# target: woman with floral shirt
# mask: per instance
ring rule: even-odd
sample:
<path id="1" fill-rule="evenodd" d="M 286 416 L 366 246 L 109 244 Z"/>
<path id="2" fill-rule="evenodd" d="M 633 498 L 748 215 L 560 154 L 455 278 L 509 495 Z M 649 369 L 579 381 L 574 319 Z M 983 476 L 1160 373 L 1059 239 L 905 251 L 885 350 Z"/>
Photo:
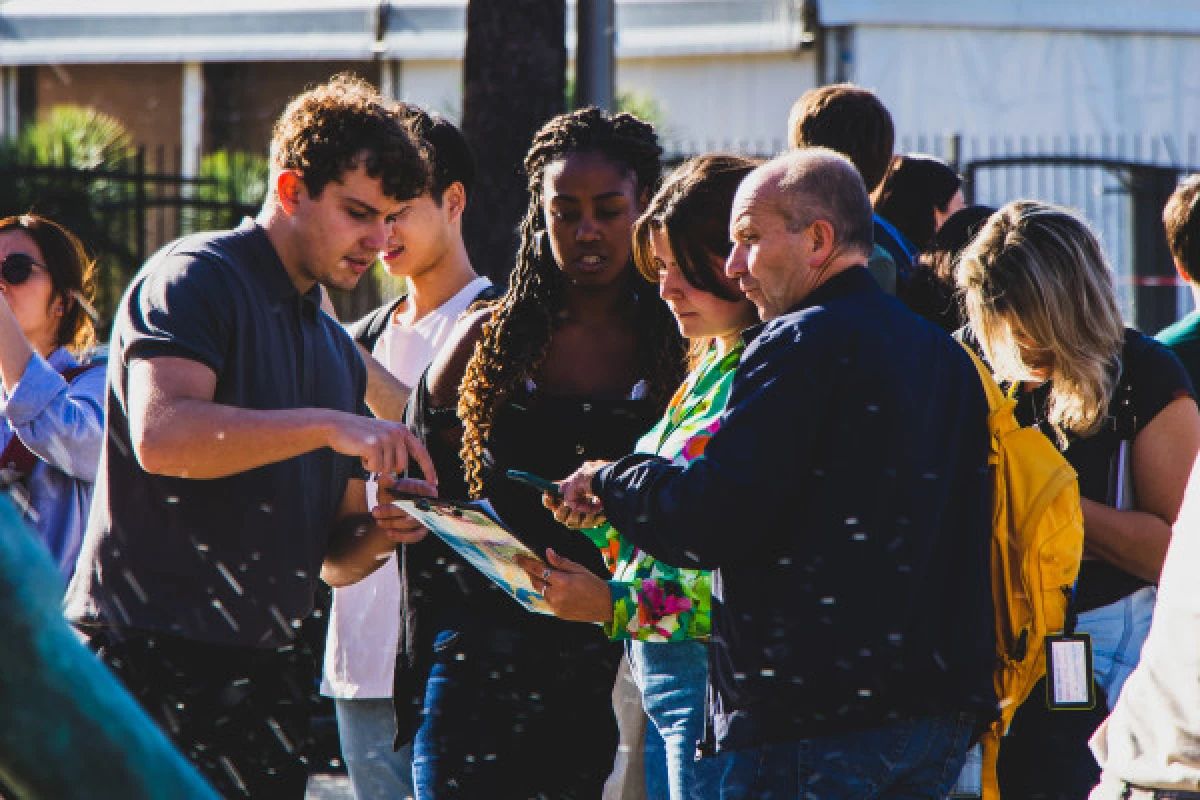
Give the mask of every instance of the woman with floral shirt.
<path id="1" fill-rule="evenodd" d="M 651 722 L 646 737 L 646 796 L 676 799 L 714 797 L 720 780 L 720 759 L 694 760 L 695 747 L 703 735 L 711 602 L 710 572 L 677 568 L 659 561 L 628 543 L 608 524 L 587 530 L 614 574 L 607 584 L 577 565 L 550 552 L 550 571 L 539 564 L 527 566 L 534 583 L 559 617 L 602 624 L 610 639 L 626 641 L 632 677 L 642 693 L 643 706 Z M 744 346 L 740 332 L 758 321 L 754 307 L 724 274 L 723 264 L 730 250 L 728 222 L 735 189 L 757 163 L 738 156 L 710 155 L 688 161 L 668 178 L 634 228 L 634 256 L 640 272 L 649 280 L 655 279 L 683 334 L 691 343 L 690 374 L 672 399 L 663 418 L 637 443 L 637 451 L 672 458 L 681 465 L 702 455 L 708 439 L 717 430 Z"/>

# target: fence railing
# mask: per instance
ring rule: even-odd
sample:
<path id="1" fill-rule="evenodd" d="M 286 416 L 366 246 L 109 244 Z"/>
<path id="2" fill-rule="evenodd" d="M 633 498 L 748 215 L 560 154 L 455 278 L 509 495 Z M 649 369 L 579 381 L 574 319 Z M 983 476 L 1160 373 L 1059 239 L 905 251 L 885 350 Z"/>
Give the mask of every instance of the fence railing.
<path id="1" fill-rule="evenodd" d="M 901 135 L 896 142 L 896 153 L 931 153 L 956 167 L 964 176 L 968 201 L 998 207 L 1016 199 L 1033 199 L 1074 208 L 1092 225 L 1114 270 L 1119 302 L 1127 322 L 1152 332 L 1192 309 L 1192 294 L 1174 271 L 1161 221 L 1161 213 L 1167 198 L 1181 176 L 1199 170 L 1200 134 L 1184 137 L 1107 134 L 1055 136 L 970 136 L 922 133 Z M 669 162 L 673 165 L 694 154 L 715 150 L 769 156 L 786 146 L 779 140 L 702 142 L 676 141 L 668 143 Z"/>
<path id="2" fill-rule="evenodd" d="M 896 152 L 930 152 L 956 165 L 964 175 L 966 191 L 973 202 L 997 206 L 1016 199 L 1037 199 L 1075 208 L 1093 225 L 1114 268 L 1122 310 L 1128 320 L 1149 331 L 1169 322 L 1191 309 L 1191 295 L 1175 277 L 1160 220 L 1163 203 L 1181 175 L 1200 160 L 1200 136 L 1178 144 L 1166 137 L 1114 136 L 1024 137 L 976 137 L 922 135 L 899 137 Z M 262 197 L 248 197 L 245 186 L 233 172 L 221 178 L 180 175 L 178 152 L 171 160 L 161 147 L 151 157 L 143 147 L 126 161 L 95 169 L 40 164 L 0 163 L 0 215 L 35 211 L 57 219 L 80 236 L 96 258 L 98 268 L 97 307 L 107 321 L 131 277 L 150 254 L 169 241 L 187 233 L 231 227 L 260 207 Z M 782 140 L 766 138 L 740 141 L 668 141 L 667 165 L 674 165 L 695 152 L 725 151 L 767 156 L 783 148 Z M 343 319 L 354 319 L 381 302 L 381 282 L 367 278 L 355 291 L 333 298 Z"/>
<path id="3" fill-rule="evenodd" d="M 123 291 L 149 255 L 174 239 L 195 232 L 235 227 L 243 217 L 256 214 L 262 203 L 262 196 L 249 196 L 244 187 L 244 177 L 231 173 L 220 178 L 180 175 L 178 161 L 169 167 L 162 148 L 157 151 L 152 169 L 146 148 L 141 148 L 128 160 L 95 169 L 46 164 L 0 163 L 0 217 L 33 211 L 56 220 L 79 236 L 96 262 L 96 306 L 104 325 L 103 338 Z M 381 301 L 379 281 L 365 279 L 353 293 L 335 293 L 333 300 L 344 319 L 356 319 Z"/>
<path id="4" fill-rule="evenodd" d="M 1191 293 L 1184 281 L 1176 276 L 1161 217 L 1165 202 L 1187 169 L 1142 162 L 1089 156 L 1023 154 L 970 160 L 962 167 L 968 201 L 998 206 L 1015 199 L 1035 199 L 1075 208 L 1093 227 L 1112 266 L 1118 298 L 1125 320 L 1152 333 L 1177 319 L 1191 308 Z"/>

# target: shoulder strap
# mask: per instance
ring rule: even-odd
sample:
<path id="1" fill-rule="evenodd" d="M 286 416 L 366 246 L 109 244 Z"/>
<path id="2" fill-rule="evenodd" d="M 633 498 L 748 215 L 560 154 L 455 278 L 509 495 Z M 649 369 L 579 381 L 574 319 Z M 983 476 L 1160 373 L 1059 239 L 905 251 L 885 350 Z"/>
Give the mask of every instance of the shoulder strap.
<path id="1" fill-rule="evenodd" d="M 472 302 L 472 306 L 477 303 L 489 301 L 498 299 L 503 296 L 503 289 L 495 283 L 491 283 L 479 291 Z"/>
<path id="2" fill-rule="evenodd" d="M 60 373 L 68 384 L 72 382 L 78 377 L 89 371 L 102 365 L 98 363 L 92 363 L 84 365 L 79 365 L 65 369 Z"/>
<path id="3" fill-rule="evenodd" d="M 388 324 L 399 304 L 405 300 L 408 294 L 404 294 L 370 312 L 358 321 L 347 327 L 347 331 L 355 341 L 369 351 L 373 351 L 376 343 Z M 478 292 L 471 304 L 496 299 L 502 295 L 499 289 L 495 284 L 490 284 Z"/>
<path id="4" fill-rule="evenodd" d="M 428 368 L 421 375 L 417 384 L 410 393 L 404 412 L 403 423 L 423 445 L 428 445 L 426 433 L 423 421 L 428 403 Z"/>
<path id="5" fill-rule="evenodd" d="M 8 483 L 18 480 L 23 480 L 30 475 L 38 460 L 37 456 L 32 453 L 19 436 L 14 432 L 8 443 L 0 454 L 0 471 L 7 471 Z M 90 363 L 66 368 L 60 372 L 65 381 L 69 384 L 79 376 L 93 369 L 104 365 L 101 363 Z"/>
<path id="6" fill-rule="evenodd" d="M 1130 441 L 1135 438 L 1138 431 L 1138 420 L 1133 404 L 1133 375 L 1142 359 L 1147 345 L 1139 335 L 1126 328 L 1123 346 L 1117 367 L 1118 374 L 1116 387 L 1110 403 L 1109 414 L 1113 421 L 1115 432 L 1121 441 Z"/>
<path id="7" fill-rule="evenodd" d="M 987 398 L 989 409 L 994 412 L 1012 401 L 1004 395 L 994 379 L 991 372 L 971 346 L 965 342 L 959 342 L 970 357 L 976 368 Z"/>
<path id="8" fill-rule="evenodd" d="M 361 345 L 368 351 L 373 351 L 376 344 L 398 306 L 408 295 L 402 295 L 375 309 L 356 322 L 347 327 L 347 331 L 356 342 Z"/>

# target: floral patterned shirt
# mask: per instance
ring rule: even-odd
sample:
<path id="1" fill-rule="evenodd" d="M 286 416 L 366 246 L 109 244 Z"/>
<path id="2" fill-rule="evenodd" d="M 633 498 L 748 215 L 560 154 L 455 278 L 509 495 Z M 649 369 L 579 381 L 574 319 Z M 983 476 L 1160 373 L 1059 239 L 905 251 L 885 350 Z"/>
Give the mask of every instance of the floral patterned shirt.
<path id="1" fill-rule="evenodd" d="M 585 531 L 600 549 L 613 575 L 609 583 L 614 603 L 613 618 L 602 626 L 611 639 L 662 642 L 709 638 L 711 630 L 711 575 L 708 571 L 677 568 L 661 562 L 624 540 L 618 531 L 607 524 Z M 636 452 L 661 456 L 681 465 L 701 456 L 708 441 L 718 428 L 745 345 L 739 341 L 725 356 L 719 358 L 713 346 L 673 397 L 662 419 L 637 443 Z"/>

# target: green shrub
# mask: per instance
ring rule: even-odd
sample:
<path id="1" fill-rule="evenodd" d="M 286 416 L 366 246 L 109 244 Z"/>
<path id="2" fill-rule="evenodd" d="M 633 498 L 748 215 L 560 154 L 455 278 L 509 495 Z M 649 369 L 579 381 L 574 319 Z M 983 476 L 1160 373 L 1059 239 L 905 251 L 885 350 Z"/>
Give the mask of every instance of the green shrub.
<path id="1" fill-rule="evenodd" d="M 196 186 L 192 194 L 199 203 L 185 215 L 182 226 L 184 233 L 225 228 L 237 225 L 242 215 L 255 213 L 261 205 L 267 191 L 269 168 L 267 159 L 259 154 L 220 150 L 202 158 L 198 177 L 206 182 Z"/>

